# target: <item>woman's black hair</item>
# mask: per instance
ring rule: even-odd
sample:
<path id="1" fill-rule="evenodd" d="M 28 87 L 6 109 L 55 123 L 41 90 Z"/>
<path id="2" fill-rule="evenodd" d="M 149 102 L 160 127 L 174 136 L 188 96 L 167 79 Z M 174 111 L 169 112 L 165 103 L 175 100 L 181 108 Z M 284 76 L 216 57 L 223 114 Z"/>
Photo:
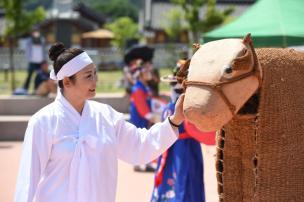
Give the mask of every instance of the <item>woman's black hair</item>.
<path id="1" fill-rule="evenodd" d="M 60 70 L 64 64 L 65 64 L 72 59 L 78 55 L 84 52 L 83 50 L 76 48 L 70 48 L 66 49 L 63 43 L 59 42 L 58 42 L 54 44 L 53 44 L 49 50 L 49 57 L 53 62 L 53 67 L 56 75 Z M 61 79 L 58 83 L 59 87 L 63 89 L 63 83 Z M 68 78 L 73 81 L 72 82 L 75 80 L 75 76 L 73 75 Z"/>

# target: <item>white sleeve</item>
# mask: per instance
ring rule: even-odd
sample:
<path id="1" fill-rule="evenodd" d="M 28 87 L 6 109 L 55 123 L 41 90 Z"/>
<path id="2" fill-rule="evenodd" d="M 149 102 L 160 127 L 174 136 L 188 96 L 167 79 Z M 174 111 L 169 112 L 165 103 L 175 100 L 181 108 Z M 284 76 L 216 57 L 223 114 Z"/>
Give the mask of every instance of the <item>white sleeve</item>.
<path id="1" fill-rule="evenodd" d="M 167 149 L 177 140 L 178 134 L 178 129 L 171 126 L 167 119 L 163 122 L 155 124 L 148 130 L 144 129 L 137 128 L 132 124 L 124 120 L 123 115 L 113 110 L 113 117 L 116 133 L 118 143 L 117 147 L 118 158 L 122 160 L 135 165 L 148 163 L 155 159 L 159 156 Z"/>
<path id="2" fill-rule="evenodd" d="M 46 132 L 43 132 L 42 127 L 38 124 L 36 120 L 32 118 L 29 122 L 26 131 L 23 146 L 17 181 L 16 188 L 15 197 L 14 202 L 32 202 L 34 196 L 36 192 L 37 184 L 39 183 L 42 174 L 46 166 L 46 165 L 50 151 L 51 146 L 51 142 L 48 138 Z"/>

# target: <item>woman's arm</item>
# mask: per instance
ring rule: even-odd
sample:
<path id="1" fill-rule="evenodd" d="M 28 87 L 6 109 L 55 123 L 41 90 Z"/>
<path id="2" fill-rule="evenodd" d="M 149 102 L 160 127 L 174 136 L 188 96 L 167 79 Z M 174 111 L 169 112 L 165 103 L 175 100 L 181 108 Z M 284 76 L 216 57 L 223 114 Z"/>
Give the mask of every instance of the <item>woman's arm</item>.
<path id="1" fill-rule="evenodd" d="M 144 164 L 149 162 L 156 158 L 160 155 L 167 149 L 177 140 L 178 136 L 178 128 L 173 126 L 169 123 L 168 119 L 160 123 L 154 124 L 149 130 L 136 128 L 133 124 L 126 122 L 123 118 L 122 114 L 113 111 L 114 115 L 116 134 L 118 143 L 117 150 L 118 154 L 118 158 L 130 163 L 135 164 Z M 182 109 L 183 99 L 183 95 L 180 100 L 177 102 L 175 112 L 169 119 L 177 125 L 181 124 L 184 118 Z"/>
<path id="2" fill-rule="evenodd" d="M 29 122 L 25 135 L 23 146 L 21 159 L 17 181 L 15 196 L 15 202 L 26 202 L 33 201 L 34 196 L 36 192 L 36 189 L 46 165 L 50 151 L 51 145 L 46 133 L 38 123 L 33 117 Z"/>

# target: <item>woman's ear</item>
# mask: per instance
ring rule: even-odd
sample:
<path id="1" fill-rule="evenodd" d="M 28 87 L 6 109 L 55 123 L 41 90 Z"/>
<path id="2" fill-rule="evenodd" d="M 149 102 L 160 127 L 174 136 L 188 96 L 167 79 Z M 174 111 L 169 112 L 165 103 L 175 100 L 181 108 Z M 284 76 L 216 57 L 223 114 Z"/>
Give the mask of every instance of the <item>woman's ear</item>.
<path id="1" fill-rule="evenodd" d="M 71 86 L 71 80 L 67 77 L 66 76 L 63 80 L 63 86 L 68 88 L 69 87 Z"/>

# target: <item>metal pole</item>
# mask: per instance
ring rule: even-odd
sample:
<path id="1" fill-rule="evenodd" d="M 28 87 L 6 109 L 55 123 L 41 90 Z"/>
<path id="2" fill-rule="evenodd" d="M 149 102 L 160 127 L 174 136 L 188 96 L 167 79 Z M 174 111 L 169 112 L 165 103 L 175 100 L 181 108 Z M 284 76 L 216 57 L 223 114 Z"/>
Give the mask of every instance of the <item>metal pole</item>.
<path id="1" fill-rule="evenodd" d="M 15 70 L 13 57 L 14 51 L 14 39 L 15 38 L 11 37 L 9 39 L 9 47 L 10 53 L 9 60 L 10 64 L 11 76 L 11 87 L 13 93 L 15 89 Z"/>

